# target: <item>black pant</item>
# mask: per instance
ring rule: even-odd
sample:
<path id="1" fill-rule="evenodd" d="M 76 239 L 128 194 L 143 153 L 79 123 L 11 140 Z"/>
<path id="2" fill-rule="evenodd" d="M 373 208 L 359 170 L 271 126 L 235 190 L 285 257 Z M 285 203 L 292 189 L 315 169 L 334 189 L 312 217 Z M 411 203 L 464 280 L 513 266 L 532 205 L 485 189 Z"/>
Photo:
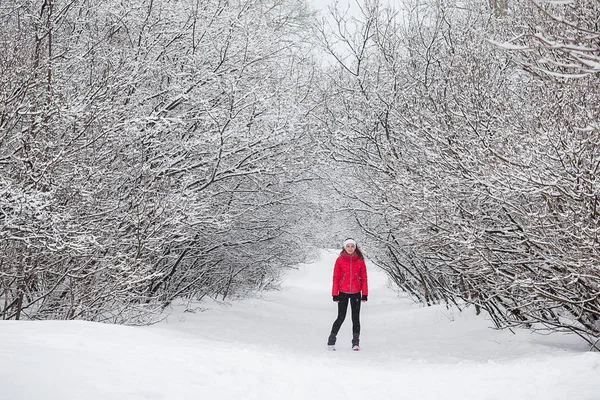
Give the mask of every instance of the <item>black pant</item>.
<path id="1" fill-rule="evenodd" d="M 360 327 L 360 318 L 361 296 L 360 292 L 351 294 L 340 292 L 339 295 L 338 310 L 338 314 L 337 318 L 334 322 L 332 328 L 331 333 L 328 339 L 328 345 L 335 345 L 337 335 L 346 316 L 349 301 L 351 306 L 352 322 L 353 325 L 352 330 L 353 334 L 352 345 L 359 345 Z"/>

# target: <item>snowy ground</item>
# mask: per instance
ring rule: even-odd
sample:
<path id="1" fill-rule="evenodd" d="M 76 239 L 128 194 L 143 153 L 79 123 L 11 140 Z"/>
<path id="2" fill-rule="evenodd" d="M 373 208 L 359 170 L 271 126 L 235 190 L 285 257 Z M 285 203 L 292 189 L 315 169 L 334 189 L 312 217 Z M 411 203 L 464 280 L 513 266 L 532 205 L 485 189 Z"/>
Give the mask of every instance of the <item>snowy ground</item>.
<path id="1" fill-rule="evenodd" d="M 80 322 L 28 322 L 0 321 L 0 400 L 163 399 L 335 399 L 454 400 L 557 399 L 600 400 L 600 354 L 587 352 L 587 346 L 573 337 L 535 335 L 525 331 L 495 331 L 484 317 L 475 317 L 472 310 L 459 314 L 441 307 L 422 308 L 396 296 L 386 285 L 386 278 L 369 263 L 370 296 L 362 311 L 361 352 L 350 351 L 351 325 L 349 314 L 338 337 L 338 352 L 327 352 L 325 342 L 336 313 L 336 305 L 331 301 L 330 286 L 334 252 L 324 252 L 318 262 L 300 267 L 288 275 L 282 291 L 267 293 L 260 299 L 249 300 L 229 306 L 205 303 L 206 312 L 188 313 L 176 312 L 163 323 L 150 327 L 139 328 Z"/>

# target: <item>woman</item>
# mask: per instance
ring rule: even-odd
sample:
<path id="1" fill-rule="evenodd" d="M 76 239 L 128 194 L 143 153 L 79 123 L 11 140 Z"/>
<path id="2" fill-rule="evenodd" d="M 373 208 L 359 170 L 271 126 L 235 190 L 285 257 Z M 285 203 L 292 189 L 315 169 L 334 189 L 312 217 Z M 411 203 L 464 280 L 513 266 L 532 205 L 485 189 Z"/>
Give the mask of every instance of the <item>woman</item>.
<path id="1" fill-rule="evenodd" d="M 366 303 L 368 294 L 368 284 L 366 267 L 362 253 L 358 248 L 355 240 L 348 239 L 343 242 L 344 247 L 336 261 L 334 266 L 332 291 L 333 301 L 338 303 L 338 315 L 333 325 L 328 341 L 328 346 L 330 350 L 335 350 L 336 337 L 345 318 L 347 312 L 348 302 L 351 306 L 351 310 L 353 329 L 352 350 L 359 351 L 360 321 L 360 313 L 361 301 Z"/>

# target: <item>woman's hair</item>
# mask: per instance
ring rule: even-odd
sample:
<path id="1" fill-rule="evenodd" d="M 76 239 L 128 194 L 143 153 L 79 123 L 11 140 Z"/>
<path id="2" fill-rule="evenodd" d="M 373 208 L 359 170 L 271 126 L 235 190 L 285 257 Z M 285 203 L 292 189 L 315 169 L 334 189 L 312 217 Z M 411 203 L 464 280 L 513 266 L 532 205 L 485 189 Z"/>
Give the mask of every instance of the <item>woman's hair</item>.
<path id="1" fill-rule="evenodd" d="M 364 257 L 361 251 L 358 246 L 358 244 L 356 244 L 355 247 L 355 252 L 360 259 L 363 260 L 364 260 Z M 340 253 L 340 255 L 343 255 L 345 252 L 345 248 L 343 248 Z"/>

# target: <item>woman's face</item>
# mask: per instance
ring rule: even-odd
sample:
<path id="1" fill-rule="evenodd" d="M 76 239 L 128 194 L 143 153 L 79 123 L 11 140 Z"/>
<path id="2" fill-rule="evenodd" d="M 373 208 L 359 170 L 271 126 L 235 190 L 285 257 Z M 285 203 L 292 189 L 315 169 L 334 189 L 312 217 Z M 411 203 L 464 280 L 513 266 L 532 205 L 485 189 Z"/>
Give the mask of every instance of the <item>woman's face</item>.
<path id="1" fill-rule="evenodd" d="M 354 253 L 355 249 L 355 245 L 350 243 L 345 246 L 345 251 L 350 255 L 352 255 Z"/>

